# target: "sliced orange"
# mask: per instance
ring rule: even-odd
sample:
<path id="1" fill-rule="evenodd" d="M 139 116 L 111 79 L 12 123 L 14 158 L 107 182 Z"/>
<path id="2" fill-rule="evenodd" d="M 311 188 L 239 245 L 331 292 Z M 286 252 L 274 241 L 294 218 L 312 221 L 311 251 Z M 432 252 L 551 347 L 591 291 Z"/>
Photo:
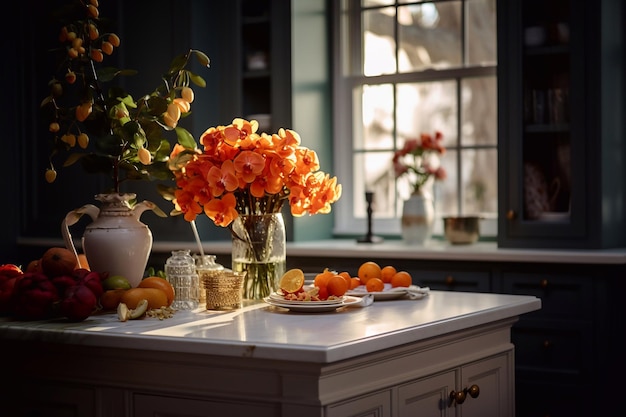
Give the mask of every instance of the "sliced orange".
<path id="1" fill-rule="evenodd" d="M 285 272 L 281 278 L 279 283 L 279 287 L 284 293 L 289 294 L 296 293 L 302 290 L 305 280 L 304 272 L 300 269 L 291 269 Z"/>

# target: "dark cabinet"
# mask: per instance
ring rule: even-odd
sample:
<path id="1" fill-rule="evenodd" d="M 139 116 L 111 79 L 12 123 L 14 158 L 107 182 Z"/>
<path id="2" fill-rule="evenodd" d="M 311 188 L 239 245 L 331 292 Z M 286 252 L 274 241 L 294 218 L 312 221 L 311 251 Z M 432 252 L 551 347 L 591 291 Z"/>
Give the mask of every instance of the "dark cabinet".
<path id="1" fill-rule="evenodd" d="M 224 26 L 224 48 L 234 59 L 235 64 L 222 74 L 224 82 L 220 87 L 222 97 L 228 97 L 219 111 L 224 123 L 228 123 L 235 117 L 258 120 L 259 124 L 259 131 L 273 133 L 281 127 L 290 128 L 292 123 L 291 96 L 291 2 L 287 0 L 238 0 L 236 1 L 223 1 L 222 7 L 225 15 L 232 17 L 228 25 Z"/>
<path id="2" fill-rule="evenodd" d="M 498 244 L 502 247 L 533 247 L 602 248 L 623 246 L 626 242 L 625 198 L 624 187 L 626 176 L 623 164 L 626 155 L 624 141 L 623 69 L 622 26 L 623 16 L 622 3 L 615 1 L 581 2 L 570 0 L 508 0 L 498 2 L 499 164 L 499 215 Z"/>

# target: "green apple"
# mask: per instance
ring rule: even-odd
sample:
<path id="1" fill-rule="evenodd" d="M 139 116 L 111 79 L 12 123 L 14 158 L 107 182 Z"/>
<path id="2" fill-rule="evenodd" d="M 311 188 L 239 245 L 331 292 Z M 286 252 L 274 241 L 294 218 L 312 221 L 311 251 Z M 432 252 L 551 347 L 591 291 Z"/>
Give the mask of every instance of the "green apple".
<path id="1" fill-rule="evenodd" d="M 130 289 L 131 285 L 128 280 L 124 277 L 120 275 L 112 275 L 105 279 L 102 283 L 103 288 L 106 292 L 108 290 L 121 289 Z"/>

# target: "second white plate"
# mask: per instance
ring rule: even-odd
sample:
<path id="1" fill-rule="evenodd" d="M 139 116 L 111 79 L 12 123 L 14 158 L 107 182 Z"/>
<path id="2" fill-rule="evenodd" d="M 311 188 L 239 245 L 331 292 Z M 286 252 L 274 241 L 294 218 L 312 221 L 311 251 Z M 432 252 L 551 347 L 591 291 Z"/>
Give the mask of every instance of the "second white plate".
<path id="1" fill-rule="evenodd" d="M 339 308 L 355 304 L 362 302 L 361 298 L 358 297 L 344 296 L 341 303 L 331 304 L 320 304 L 317 302 L 308 302 L 308 304 L 290 304 L 273 300 L 270 296 L 263 299 L 265 302 L 271 305 L 288 309 L 293 312 L 314 313 L 331 312 L 336 310 Z"/>
<path id="2" fill-rule="evenodd" d="M 375 301 L 380 301 L 397 299 L 407 295 L 408 289 L 400 287 L 392 288 L 390 284 L 385 283 L 385 289 L 381 292 L 368 292 L 364 285 L 359 286 L 347 292 L 346 295 L 358 297 L 362 297 L 369 294 L 373 296 Z"/>

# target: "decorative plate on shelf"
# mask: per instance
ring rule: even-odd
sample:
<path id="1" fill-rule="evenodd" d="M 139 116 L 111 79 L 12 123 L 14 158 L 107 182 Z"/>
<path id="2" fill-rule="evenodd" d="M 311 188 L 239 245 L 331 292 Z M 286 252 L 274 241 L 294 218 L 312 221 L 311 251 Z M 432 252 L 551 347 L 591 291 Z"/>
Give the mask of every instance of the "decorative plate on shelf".
<path id="1" fill-rule="evenodd" d="M 363 301 L 358 297 L 344 296 L 340 303 L 326 304 L 311 301 L 307 302 L 301 302 L 298 304 L 292 304 L 274 300 L 270 295 L 263 300 L 268 304 L 278 307 L 285 308 L 293 312 L 310 313 L 332 312 L 340 308 L 360 303 Z"/>

